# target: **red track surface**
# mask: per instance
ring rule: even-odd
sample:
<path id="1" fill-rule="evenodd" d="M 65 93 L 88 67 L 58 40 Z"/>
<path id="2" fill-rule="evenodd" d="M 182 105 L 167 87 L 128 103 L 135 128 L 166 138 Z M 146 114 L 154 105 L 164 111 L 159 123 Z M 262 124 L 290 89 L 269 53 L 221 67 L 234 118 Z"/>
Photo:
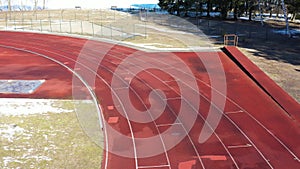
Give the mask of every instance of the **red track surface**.
<path id="1" fill-rule="evenodd" d="M 242 53 L 236 48 L 234 47 L 225 47 L 225 50 L 242 66 L 258 84 L 276 101 L 291 117 L 296 119 L 300 122 L 300 112 L 299 114 L 300 106 L 296 100 L 295 100 L 290 96 L 283 90 L 271 79 L 261 70 L 253 63 Z"/>
<path id="2" fill-rule="evenodd" d="M 285 110 L 276 102 L 250 78 L 223 52 L 218 52 L 216 56 L 206 52 L 199 52 L 200 58 L 208 60 L 205 66 L 215 66 L 214 59 L 209 57 L 219 57 L 223 65 L 226 76 L 227 87 L 226 104 L 220 123 L 212 136 L 204 144 L 197 141 L 209 109 L 211 95 L 210 80 L 200 59 L 193 53 L 174 53 L 189 67 L 196 78 L 200 93 L 200 106 L 195 123 L 189 132 L 180 134 L 188 134 L 178 145 L 162 154 L 147 158 L 126 158 L 110 153 L 104 154 L 104 158 L 102 168 L 116 169 L 155 168 L 163 169 L 172 168 L 191 169 L 210 168 L 214 169 L 218 168 L 284 168 L 295 169 L 300 168 L 300 145 L 300 135 L 299 122 L 287 115 Z M 0 79 L 46 79 L 46 83 L 31 95 L 0 95 L 0 97 L 60 98 L 70 98 L 72 94 L 72 75 L 68 70 L 60 65 L 42 57 L 43 55 L 56 60 L 70 68 L 74 68 L 78 56 L 86 40 L 68 37 L 28 33 L 0 32 Z M 124 46 L 114 45 L 102 61 L 97 73 L 95 92 L 100 101 L 105 120 L 109 121 L 111 117 L 119 117 L 118 122 L 111 125 L 115 130 L 131 138 L 132 142 L 119 140 L 107 132 L 107 145 L 115 149 L 125 148 L 131 150 L 135 148 L 137 153 L 145 151 L 134 144 L 136 139 L 154 136 L 166 130 L 176 119 L 176 113 L 181 105 L 178 99 L 168 99 L 168 106 L 160 117 L 150 123 L 136 123 L 125 118 L 115 109 L 108 108 L 113 104 L 110 86 L 114 72 L 123 60 L 137 51 Z M 133 78 L 130 84 L 130 99 L 137 109 L 144 110 L 149 107 L 148 93 L 154 89 L 160 89 L 165 92 L 168 98 L 177 98 L 180 93 L 178 86 L 167 73 L 155 70 L 150 70 L 139 73 L 137 77 Z M 92 50 L 87 53 L 85 65 L 90 68 L 95 62 L 97 52 Z M 97 50 L 104 51 L 111 45 L 103 42 L 91 42 L 98 46 Z M 157 53 L 153 54 L 142 52 L 143 54 L 158 57 L 170 57 L 172 53 Z M 145 66 L 151 63 L 152 59 L 140 61 L 137 57 L 138 66 Z M 175 121 L 179 131 L 183 132 L 186 124 Z M 160 145 L 168 145 L 168 138 L 162 138 Z M 180 70 L 175 64 L 170 61 L 169 68 Z M 299 103 L 292 103 L 293 108 L 299 112 Z M 120 85 L 125 80 L 120 74 L 118 78 Z M 218 78 L 220 72 L 216 71 L 213 76 Z M 257 77 L 264 78 L 265 74 L 261 74 Z M 89 71 L 84 66 L 82 71 Z M 191 104 L 199 104 L 190 100 Z"/>

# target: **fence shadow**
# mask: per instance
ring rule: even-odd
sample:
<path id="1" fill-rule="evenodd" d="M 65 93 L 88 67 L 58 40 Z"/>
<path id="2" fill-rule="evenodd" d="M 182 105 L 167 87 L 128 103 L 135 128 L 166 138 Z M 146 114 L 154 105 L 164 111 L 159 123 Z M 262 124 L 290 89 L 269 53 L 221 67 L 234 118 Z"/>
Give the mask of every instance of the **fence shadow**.
<path id="1" fill-rule="evenodd" d="M 300 49 L 300 34 L 293 37 L 290 37 L 287 35 L 277 33 L 275 32 L 284 31 L 285 27 L 284 25 L 280 26 L 266 23 L 262 26 L 260 22 L 238 21 L 233 21 L 211 20 L 205 19 L 185 18 L 192 23 L 196 25 L 201 31 L 207 35 L 214 44 L 219 45 L 223 45 L 223 36 L 226 34 L 235 34 L 239 36 L 239 47 L 254 49 L 252 53 L 254 56 L 261 57 L 272 60 L 288 63 L 295 65 L 300 65 L 300 57 L 299 53 Z M 296 26 L 291 27 L 291 29 L 299 29 L 300 25 Z"/>

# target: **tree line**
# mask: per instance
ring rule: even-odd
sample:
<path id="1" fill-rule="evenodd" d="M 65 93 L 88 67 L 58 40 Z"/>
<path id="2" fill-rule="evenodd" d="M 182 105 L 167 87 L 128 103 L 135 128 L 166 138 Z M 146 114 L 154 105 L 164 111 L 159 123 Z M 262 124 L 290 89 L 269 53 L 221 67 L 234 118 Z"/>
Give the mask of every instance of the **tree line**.
<path id="1" fill-rule="evenodd" d="M 178 15 L 178 16 L 182 15 L 186 15 L 190 12 L 194 12 L 197 16 L 204 12 L 205 12 L 206 16 L 210 17 L 212 12 L 219 12 L 222 19 L 227 18 L 229 12 L 233 13 L 233 18 L 236 19 L 241 16 L 249 16 L 249 20 L 252 20 L 254 12 L 269 13 L 270 18 L 275 13 L 277 17 L 281 12 L 283 8 L 282 4 L 284 4 L 287 9 L 288 13 L 292 14 L 292 20 L 294 20 L 300 11 L 300 0 L 159 0 L 158 5 L 163 9 L 168 11 L 169 13 Z"/>

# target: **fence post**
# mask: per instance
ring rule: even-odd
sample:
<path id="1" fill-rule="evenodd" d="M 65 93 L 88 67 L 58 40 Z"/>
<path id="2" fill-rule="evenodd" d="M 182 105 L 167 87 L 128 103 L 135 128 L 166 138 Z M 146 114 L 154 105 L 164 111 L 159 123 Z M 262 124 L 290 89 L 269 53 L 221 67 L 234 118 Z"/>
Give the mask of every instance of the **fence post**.
<path id="1" fill-rule="evenodd" d="M 145 40 L 147 36 L 147 24 L 145 20 Z"/>
<path id="2" fill-rule="evenodd" d="M 43 30 L 42 25 L 42 21 L 40 19 L 40 27 L 41 33 Z"/>
<path id="3" fill-rule="evenodd" d="M 235 24 L 235 34 L 237 34 L 238 26 L 238 21 L 236 19 Z"/>
<path id="4" fill-rule="evenodd" d="M 33 23 L 32 18 L 30 18 L 31 24 L 31 30 L 33 30 Z"/>
<path id="5" fill-rule="evenodd" d="M 63 22 L 63 10 L 61 10 L 61 19 Z"/>
<path id="6" fill-rule="evenodd" d="M 123 26 L 121 26 L 121 41 L 123 38 L 124 31 L 123 33 L 124 29 L 123 31 Z"/>
<path id="7" fill-rule="evenodd" d="M 112 25 L 110 24 L 111 36 L 111 40 L 112 38 Z"/>
<path id="8" fill-rule="evenodd" d="M 51 19 L 49 20 L 50 26 L 50 32 L 52 32 L 52 28 Z"/>
<path id="9" fill-rule="evenodd" d="M 103 26 L 101 21 L 101 38 L 103 35 Z"/>
<path id="10" fill-rule="evenodd" d="M 133 34 L 134 40 L 136 35 L 135 30 L 135 24 L 133 24 Z"/>
<path id="11" fill-rule="evenodd" d="M 81 19 L 81 34 L 83 34 L 83 21 Z"/>
<path id="12" fill-rule="evenodd" d="M 94 38 L 94 23 L 92 21 L 92 34 Z"/>
<path id="13" fill-rule="evenodd" d="M 21 12 L 22 19 L 21 22 L 22 26 L 22 30 L 24 30 L 24 14 L 22 10 Z"/>
<path id="14" fill-rule="evenodd" d="M 16 31 L 16 19 L 14 14 L 14 28 Z"/>
<path id="15" fill-rule="evenodd" d="M 268 40 L 268 26 L 266 24 L 266 40 Z"/>
<path id="16" fill-rule="evenodd" d="M 70 33 L 72 33 L 72 29 L 71 20 L 69 22 L 70 29 Z"/>
<path id="17" fill-rule="evenodd" d="M 210 34 L 210 20 L 208 18 L 208 34 Z"/>
<path id="18" fill-rule="evenodd" d="M 62 19 L 60 22 L 60 33 L 62 33 Z"/>
<path id="19" fill-rule="evenodd" d="M 52 27 L 51 18 L 50 11 L 48 11 L 48 14 L 50 26 L 50 32 L 52 32 Z"/>
<path id="20" fill-rule="evenodd" d="M 6 29 L 8 29 L 8 21 L 7 12 L 6 14 L 6 20 L 5 18 L 6 22 Z"/>

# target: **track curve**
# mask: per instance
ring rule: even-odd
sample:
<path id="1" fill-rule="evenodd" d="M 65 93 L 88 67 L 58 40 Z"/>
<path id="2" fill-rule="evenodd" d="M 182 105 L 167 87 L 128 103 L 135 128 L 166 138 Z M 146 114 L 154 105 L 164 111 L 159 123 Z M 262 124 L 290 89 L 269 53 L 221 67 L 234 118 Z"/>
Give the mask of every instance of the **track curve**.
<path id="1" fill-rule="evenodd" d="M 116 169 L 123 168 L 161 168 L 180 168 L 184 169 L 193 168 L 287 168 L 299 168 L 300 147 L 297 145 L 300 139 L 299 124 L 288 117 L 281 108 L 248 77 L 222 52 L 217 53 L 224 67 L 227 79 L 227 94 L 219 93 L 221 97 L 226 97 L 226 104 L 221 121 L 211 137 L 205 143 L 199 143 L 198 139 L 200 130 L 203 126 L 210 106 L 212 105 L 210 92 L 215 89 L 210 87 L 210 80 L 200 61 L 194 53 L 178 53 L 174 54 L 188 65 L 196 78 L 199 90 L 192 94 L 197 94 L 200 98 L 200 105 L 195 122 L 190 131 L 186 130 L 184 122 L 178 120 L 177 115 L 178 110 L 181 105 L 179 97 L 181 93 L 176 82 L 169 75 L 153 70 L 146 70 L 130 81 L 130 88 L 131 100 L 139 109 L 146 110 L 149 106 L 149 92 L 159 88 L 168 93 L 167 107 L 160 118 L 155 119 L 151 122 L 143 124 L 134 122 L 127 117 L 122 116 L 116 109 L 110 110 L 109 106 L 113 105 L 113 98 L 110 93 L 116 93 L 110 86 L 114 72 L 123 60 L 138 50 L 102 42 L 93 41 L 95 48 L 86 53 L 86 59 L 83 63 L 81 72 L 87 71 L 96 76 L 96 83 L 94 91 L 100 101 L 104 120 L 109 121 L 111 117 L 118 117 L 118 124 L 109 124 L 114 129 L 130 138 L 130 142 L 123 142 L 127 149 L 133 149 L 134 158 L 121 157 L 106 150 L 102 168 Z M 87 40 L 83 39 L 50 35 L 28 33 L 0 32 L 0 48 L 4 51 L 9 48 L 32 52 L 38 54 L 47 56 L 62 63 L 69 68 L 75 70 L 79 54 Z M 137 154 L 144 150 L 140 149 L 135 141 L 139 138 L 149 137 L 160 134 L 172 126 L 176 126 L 178 130 L 172 134 L 183 134 L 187 136 L 178 144 L 169 150 L 165 149 L 169 138 L 161 138 L 160 143 L 164 153 L 149 158 L 139 158 Z M 140 52 L 144 55 L 150 55 L 149 60 L 140 60 L 137 56 L 134 62 L 140 64 L 132 66 L 142 67 L 148 64 L 154 64 L 153 59 L 171 56 L 167 53 L 152 53 Z M 97 58 L 94 54 L 107 48 L 111 48 L 95 73 L 88 68 L 94 66 Z M 125 147 L 114 144 L 117 138 L 107 133 L 107 146 L 121 149 Z M 180 73 L 184 73 L 174 64 L 166 64 L 168 68 L 173 69 Z M 30 97 L 46 97 L 47 93 L 37 90 L 37 94 Z M 118 75 L 119 83 L 126 83 L 126 76 Z M 211 56 L 208 52 L 200 52 L 201 57 Z M 187 107 L 193 108 L 193 101 L 187 101 Z M 64 95 L 68 97 L 73 94 L 69 89 Z M 14 60 L 3 60 L 2 64 L 5 65 Z M 23 65 L 30 64 L 32 60 L 24 60 Z M 0 97 L 18 97 L 0 94 Z M 209 64 L 214 65 L 213 59 Z M 4 55 L 0 58 L 9 57 Z M 120 103 L 121 108 L 125 106 Z M 218 77 L 218 72 L 214 75 Z M 3 74 L 0 78 L 4 78 Z"/>

